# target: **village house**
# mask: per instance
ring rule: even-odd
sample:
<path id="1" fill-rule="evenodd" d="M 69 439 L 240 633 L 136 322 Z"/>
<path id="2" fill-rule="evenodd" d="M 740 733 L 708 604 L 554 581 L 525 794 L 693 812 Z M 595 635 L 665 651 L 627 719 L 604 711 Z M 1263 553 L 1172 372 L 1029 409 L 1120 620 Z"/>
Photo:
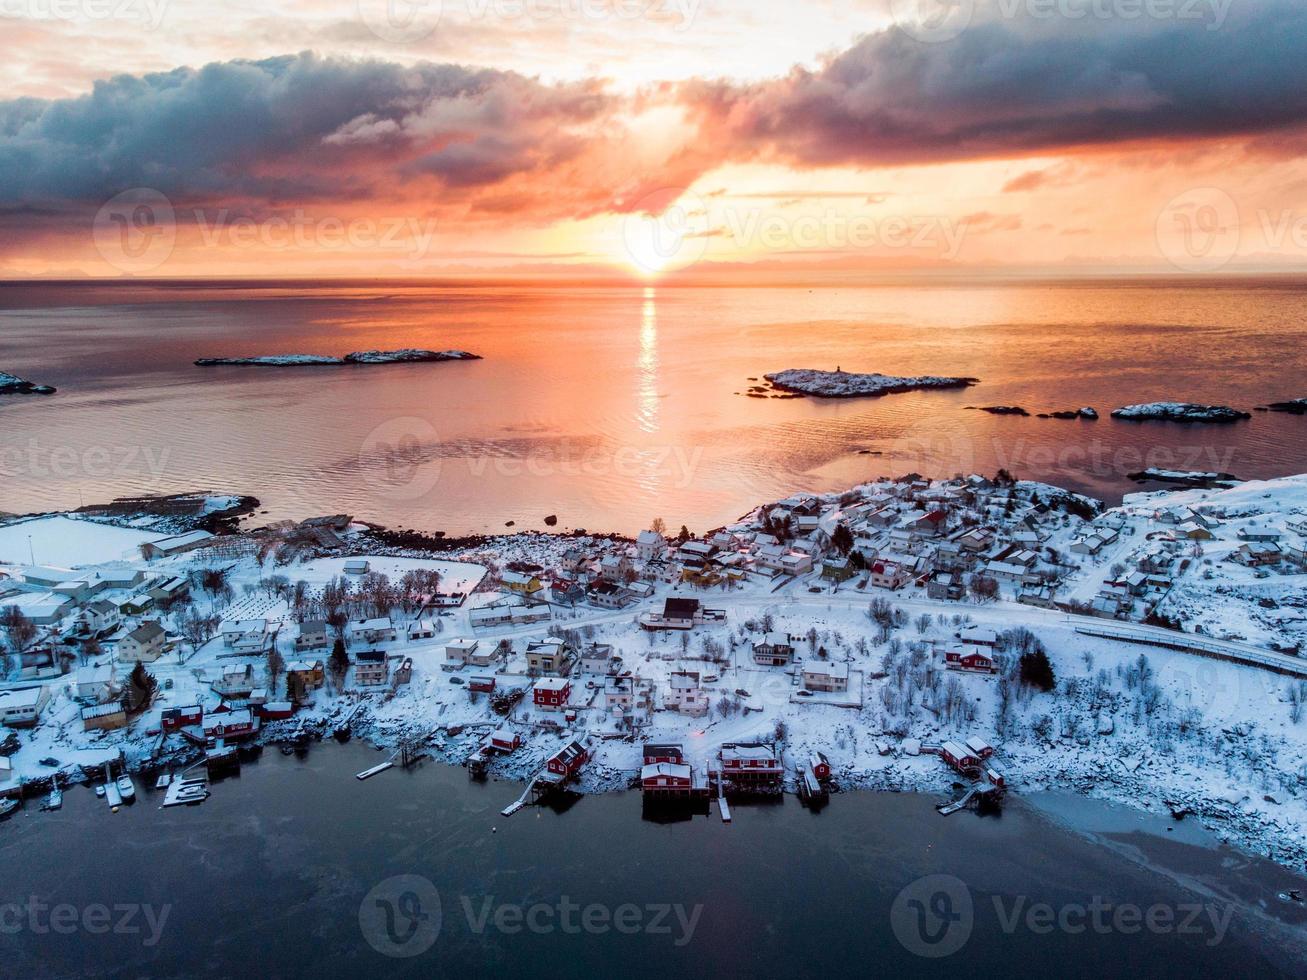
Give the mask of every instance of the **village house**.
<path id="1" fill-rule="evenodd" d="M 395 642 L 396 638 L 395 626 L 389 617 L 380 617 L 371 619 L 350 621 L 346 629 L 351 643 L 363 645 L 374 645 L 380 643 Z"/>
<path id="2" fill-rule="evenodd" d="M 804 664 L 802 671 L 802 686 L 810 691 L 832 693 L 848 691 L 849 672 L 848 663 L 813 660 Z"/>
<path id="3" fill-rule="evenodd" d="M 248 663 L 225 665 L 222 669 L 222 675 L 211 684 L 214 692 L 224 697 L 241 698 L 250 695 L 258 685 L 255 678 L 252 665 Z"/>
<path id="4" fill-rule="evenodd" d="M 952 670 L 981 673 L 997 673 L 992 649 L 971 645 L 948 645 L 944 651 L 945 668 Z"/>
<path id="5" fill-rule="evenodd" d="M 663 535 L 651 530 L 644 530 L 638 536 L 636 542 L 637 555 L 640 561 L 646 563 L 664 554 L 666 550 L 666 541 Z"/>
<path id="6" fill-rule="evenodd" d="M 127 717 L 126 710 L 122 702 L 109 702 L 102 704 L 90 706 L 82 708 L 80 714 L 84 731 L 109 731 L 124 728 L 127 724 Z"/>
<path id="7" fill-rule="evenodd" d="M 662 763 L 670 763 L 679 764 L 684 761 L 684 751 L 682 745 L 674 743 L 646 743 L 643 748 L 643 765 L 651 765 Z"/>
<path id="8" fill-rule="evenodd" d="M 562 677 L 546 677 L 536 682 L 533 691 L 533 704 L 542 710 L 553 711 L 563 710 L 570 702 L 572 689 L 571 681 Z"/>
<path id="9" fill-rule="evenodd" d="M 325 682 L 325 672 L 322 661 L 295 661 L 286 665 L 286 688 L 289 696 L 296 697 L 301 697 L 324 686 Z"/>
<path id="10" fill-rule="evenodd" d="M 687 671 L 677 671 L 670 674 L 668 679 L 669 689 L 664 707 L 692 717 L 701 717 L 707 714 L 709 707 L 708 693 L 701 688 L 699 674 Z"/>
<path id="11" fill-rule="evenodd" d="M 354 684 L 360 687 L 381 686 L 386 684 L 389 679 L 389 662 L 385 651 L 372 650 L 368 651 L 360 651 L 354 654 Z"/>
<path id="12" fill-rule="evenodd" d="M 632 570 L 632 566 L 625 556 L 613 554 L 603 556 L 600 562 L 599 574 L 602 579 L 608 583 L 621 584 Z"/>
<path id="13" fill-rule="evenodd" d="M 41 712 L 49 701 L 49 692 L 43 684 L 33 687 L 0 691 L 0 723 L 11 728 L 33 728 L 39 720 Z"/>
<path id="14" fill-rule="evenodd" d="M 959 633 L 959 638 L 964 645 L 978 646 L 992 648 L 998 644 L 998 634 L 993 628 L 974 626 L 963 630 Z"/>
<path id="15" fill-rule="evenodd" d="M 588 748 L 581 741 L 573 740 L 553 755 L 546 763 L 546 770 L 550 776 L 558 780 L 567 779 L 577 774 L 588 760 L 590 756 Z"/>
<path id="16" fill-rule="evenodd" d="M 202 729 L 205 739 L 212 743 L 221 740 L 227 742 L 245 739 L 255 734 L 257 730 L 257 723 L 250 708 L 241 708 L 235 710 L 215 712 L 204 716 L 202 723 Z"/>
<path id="17" fill-rule="evenodd" d="M 165 651 L 166 634 L 159 622 L 147 621 L 128 634 L 117 645 L 117 656 L 120 661 L 127 662 L 153 663 L 160 659 Z"/>
<path id="18" fill-rule="evenodd" d="M 76 677 L 76 700 L 84 702 L 103 703 L 118 697 L 121 691 L 116 681 L 116 667 L 113 662 L 101 665 L 92 665 L 79 668 Z"/>
<path id="19" fill-rule="evenodd" d="M 343 566 L 343 571 L 345 575 L 354 576 L 361 576 L 367 574 L 370 570 L 370 561 L 363 559 L 350 559 L 345 562 Z"/>
<path id="20" fill-rule="evenodd" d="M 632 594 L 624 587 L 608 580 L 599 580 L 592 585 L 587 594 L 587 600 L 592 604 L 600 608 L 615 609 L 623 608 L 633 600 Z"/>
<path id="21" fill-rule="evenodd" d="M 163 731 L 175 731 L 182 728 L 201 725 L 204 714 L 202 706 L 198 704 L 169 708 L 162 710 L 160 716 L 160 726 Z"/>
<path id="22" fill-rule="evenodd" d="M 755 663 L 764 666 L 787 666 L 793 658 L 796 649 L 791 638 L 786 632 L 772 632 L 765 635 L 761 641 L 753 645 L 753 658 Z"/>
<path id="23" fill-rule="evenodd" d="M 475 674 L 468 677 L 468 690 L 470 695 L 483 693 L 490 694 L 495 692 L 497 686 L 496 677 L 492 674 Z"/>
<path id="24" fill-rule="evenodd" d="M 981 769 L 981 761 L 976 753 L 953 740 L 943 742 L 941 747 L 940 754 L 944 761 L 960 773 L 970 776 L 978 774 Z"/>
<path id="25" fill-rule="evenodd" d="M 722 777 L 739 785 L 764 787 L 780 785 L 784 771 L 772 748 L 768 745 L 754 744 L 728 744 L 723 745 L 719 752 Z"/>
<path id="26" fill-rule="evenodd" d="M 457 670 L 470 664 L 481 667 L 488 666 L 490 661 L 489 652 L 491 648 L 487 647 L 484 652 L 480 641 L 473 639 L 458 639 L 445 644 L 445 658 L 441 668 L 448 670 Z"/>
<path id="27" fill-rule="evenodd" d="M 582 651 L 580 665 L 582 672 L 597 675 L 605 675 L 615 671 L 615 664 L 613 648 L 610 644 L 592 643 Z"/>
<path id="28" fill-rule="evenodd" d="M 314 650 L 323 649 L 328 646 L 328 624 L 321 620 L 306 620 L 299 623 L 299 630 L 295 640 L 295 649 L 297 653 Z"/>
<path id="29" fill-rule="evenodd" d="M 187 533 L 143 544 L 140 549 L 143 557 L 148 561 L 175 556 L 193 551 L 213 543 L 214 535 L 208 531 L 196 530 Z"/>
<path id="30" fill-rule="evenodd" d="M 435 621 L 424 618 L 419 618 L 409 622 L 405 628 L 406 642 L 411 642 L 434 639 L 439 630 Z"/>
<path id="31" fill-rule="evenodd" d="M 534 595 L 542 590 L 544 586 L 540 579 L 536 575 L 529 573 L 524 573 L 512 570 L 505 570 L 500 577 L 501 585 L 504 590 L 513 593 L 526 596 Z"/>
<path id="32" fill-rule="evenodd" d="M 604 696 L 606 709 L 611 712 L 622 713 L 630 712 L 634 708 L 635 698 L 632 678 L 620 677 L 608 677 L 604 684 Z"/>
<path id="33" fill-rule="evenodd" d="M 237 653 L 256 655 L 263 653 L 267 650 L 274 636 L 266 619 L 254 619 L 239 621 L 223 621 L 218 630 L 224 647 Z"/>
<path id="34" fill-rule="evenodd" d="M 871 564 L 869 582 L 872 587 L 887 589 L 893 591 L 897 590 L 907 585 L 911 580 L 910 572 L 897 562 L 877 560 Z"/>
<path id="35" fill-rule="evenodd" d="M 655 796 L 682 796 L 691 794 L 698 787 L 692 766 L 680 763 L 661 762 L 643 765 L 641 769 L 641 792 Z"/>
<path id="36" fill-rule="evenodd" d="M 821 578 L 837 582 L 843 582 L 853 577 L 857 572 L 848 558 L 837 556 L 832 556 L 824 559 L 822 563 Z"/>
<path id="37" fill-rule="evenodd" d="M 688 630 L 708 622 L 723 622 L 727 616 L 723 610 L 705 609 L 697 598 L 668 597 L 665 601 L 662 613 L 646 613 L 640 617 L 641 626 L 646 629 L 657 630 L 669 629 Z"/>
<path id="38" fill-rule="evenodd" d="M 527 667 L 529 671 L 539 674 L 563 675 L 571 668 L 572 651 L 565 641 L 552 637 L 542 641 L 529 642 L 526 652 Z"/>
<path id="39" fill-rule="evenodd" d="M 1274 543 L 1245 543 L 1229 555 L 1229 560 L 1254 568 L 1279 564 L 1283 559 L 1283 553 L 1278 545 Z"/>
<path id="40" fill-rule="evenodd" d="M 956 601 L 965 597 L 965 588 L 959 576 L 946 572 L 938 572 L 931 577 L 927 584 L 927 596 L 933 600 L 949 600 Z"/>
<path id="41" fill-rule="evenodd" d="M 102 599 L 93 601 L 82 609 L 79 619 L 85 632 L 94 637 L 103 636 L 111 632 L 121 624 L 122 618 L 117 606 Z"/>

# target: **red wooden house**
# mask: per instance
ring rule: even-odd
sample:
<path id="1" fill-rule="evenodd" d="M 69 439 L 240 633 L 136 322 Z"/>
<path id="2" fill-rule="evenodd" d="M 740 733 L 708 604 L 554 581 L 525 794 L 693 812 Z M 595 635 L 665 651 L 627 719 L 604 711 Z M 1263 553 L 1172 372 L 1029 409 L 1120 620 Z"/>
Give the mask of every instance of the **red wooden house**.
<path id="1" fill-rule="evenodd" d="M 558 710 L 567 705 L 571 698 L 572 688 L 570 680 L 563 678 L 544 678 L 537 682 L 533 690 L 534 705 L 548 710 Z"/>
<path id="2" fill-rule="evenodd" d="M 740 783 L 760 785 L 778 784 L 783 776 L 783 769 L 772 748 L 766 745 L 725 744 L 720 751 L 722 777 Z"/>
<path id="3" fill-rule="evenodd" d="M 267 702 L 256 707 L 255 711 L 262 721 L 272 721 L 285 720 L 292 717 L 295 709 L 293 703 L 288 701 L 279 701 L 277 702 Z"/>
<path id="4" fill-rule="evenodd" d="M 468 683 L 468 690 L 473 693 L 493 693 L 496 688 L 496 680 L 494 676 L 486 675 L 474 675 L 469 678 Z"/>
<path id="5" fill-rule="evenodd" d="M 233 711 L 214 712 L 204 717 L 203 730 L 206 739 L 223 739 L 229 741 L 245 738 L 254 734 L 256 730 L 256 722 L 250 709 L 241 709 Z"/>
<path id="6" fill-rule="evenodd" d="M 971 672 L 986 673 L 993 673 L 997 671 L 993 657 L 987 652 L 978 647 L 972 646 L 950 647 L 945 652 L 945 664 L 948 669 Z"/>
<path id="7" fill-rule="evenodd" d="M 645 743 L 643 753 L 643 761 L 645 766 L 654 765 L 665 763 L 678 765 L 684 763 L 684 755 L 683 746 L 672 743 Z"/>
<path id="8" fill-rule="evenodd" d="M 574 775 L 582 768 L 589 758 L 589 750 L 579 741 L 572 740 L 547 761 L 547 769 L 549 773 L 557 777 L 562 778 Z"/>
<path id="9" fill-rule="evenodd" d="M 981 769 L 981 761 L 975 753 L 956 742 L 951 740 L 943 743 L 941 747 L 941 756 L 949 765 L 962 774 L 971 776 L 978 775 Z"/>
<path id="10" fill-rule="evenodd" d="M 985 760 L 991 757 L 995 751 L 994 747 L 984 739 L 977 736 L 971 736 L 966 739 L 966 748 L 970 749 L 979 759 Z"/>
<path id="11" fill-rule="evenodd" d="M 815 752 L 810 760 L 809 765 L 812 772 L 815 778 L 822 782 L 829 780 L 831 776 L 831 766 L 826 756 L 820 752 Z"/>
<path id="12" fill-rule="evenodd" d="M 657 763 L 644 765 L 641 772 L 641 791 L 670 795 L 690 792 L 694 787 L 693 772 L 689 765 L 673 763 Z"/>
<path id="13" fill-rule="evenodd" d="M 487 743 L 488 747 L 497 752 L 509 754 L 521 746 L 521 738 L 518 733 L 505 729 L 500 729 L 492 733 Z"/>
<path id="14" fill-rule="evenodd" d="M 201 724 L 204 712 L 202 706 L 198 705 L 165 709 L 161 715 L 161 726 L 164 731 L 174 731 L 180 728 Z"/>

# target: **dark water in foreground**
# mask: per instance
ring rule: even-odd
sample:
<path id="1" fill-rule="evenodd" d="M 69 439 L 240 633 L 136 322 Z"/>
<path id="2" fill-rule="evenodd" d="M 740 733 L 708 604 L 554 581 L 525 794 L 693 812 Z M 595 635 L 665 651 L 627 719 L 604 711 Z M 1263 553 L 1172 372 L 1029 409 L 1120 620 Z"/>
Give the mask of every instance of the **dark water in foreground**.
<path id="1" fill-rule="evenodd" d="M 0 512 L 63 509 L 121 494 L 214 488 L 257 495 L 275 519 L 345 511 L 390 525 L 461 532 L 537 527 L 552 513 L 563 527 L 635 533 L 656 516 L 701 532 L 798 490 L 830 492 L 881 476 L 1008 470 L 1114 500 L 1135 488 L 1126 475 L 1153 466 L 1263 478 L 1307 471 L 1307 418 L 1263 414 L 1233 427 L 1114 422 L 1105 416 L 1116 406 L 1158 400 L 1198 401 L 1244 408 L 1307 395 L 1307 286 L 1302 279 L 1045 282 L 915 281 L 843 288 L 610 288 L 342 283 L 0 284 L 0 369 L 60 387 L 53 398 L 9 398 L 0 403 Z M 843 401 L 753 399 L 743 395 L 754 377 L 792 367 L 979 377 L 978 388 Z M 486 358 L 474 363 L 326 369 L 196 368 L 194 358 L 295 352 L 340 355 L 356 349 L 410 347 L 470 349 Z M 1033 413 L 1095 406 L 1101 422 L 1061 422 L 966 411 L 968 406 L 1021 406 Z"/>
<path id="2" fill-rule="evenodd" d="M 708 977 L 813 975 L 968 976 L 1303 976 L 1307 913 L 1274 899 L 1295 877 L 1207 842 L 1187 824 L 1167 834 L 1164 823 L 1078 801 L 1060 805 L 1096 837 L 1067 829 L 1017 800 L 998 817 L 937 817 L 925 795 L 839 794 L 816 815 L 789 798 L 777 806 L 737 806 L 732 826 L 704 816 L 680 823 L 645 822 L 635 793 L 583 798 L 563 811 L 529 809 L 506 821 L 497 812 L 518 793 L 513 783 L 472 784 L 463 771 L 432 764 L 359 783 L 352 775 L 382 758 L 358 744 L 318 747 L 304 760 L 268 752 L 199 807 L 159 811 L 148 794 L 116 815 L 84 788 L 69 792 L 62 813 L 38 815 L 32 806 L 0 828 L 0 903 L 65 905 L 60 924 L 72 933 L 39 932 L 51 914 L 5 910 L 0 920 L 0 976 L 524 976 Z M 913 901 L 960 917 L 934 947 L 920 940 Z M 1098 895 L 1125 926 L 1098 933 L 1076 912 Z M 141 932 L 101 935 L 95 905 L 108 906 L 108 922 Z M 907 947 L 940 951 L 946 942 L 960 947 L 947 959 L 922 958 Z M 895 898 L 921 876 L 944 874 L 957 879 L 923 886 Z M 422 955 L 394 959 L 377 951 L 420 949 Z M 389 935 L 378 898 L 396 912 Z M 124 923 L 122 905 L 150 905 Z M 1209 916 L 1233 914 L 1223 934 Z M 1152 932 L 1127 913 L 1151 914 Z M 370 915 L 366 934 L 359 921 L 366 897 Z M 1187 935 L 1176 932 L 1203 904 Z"/>

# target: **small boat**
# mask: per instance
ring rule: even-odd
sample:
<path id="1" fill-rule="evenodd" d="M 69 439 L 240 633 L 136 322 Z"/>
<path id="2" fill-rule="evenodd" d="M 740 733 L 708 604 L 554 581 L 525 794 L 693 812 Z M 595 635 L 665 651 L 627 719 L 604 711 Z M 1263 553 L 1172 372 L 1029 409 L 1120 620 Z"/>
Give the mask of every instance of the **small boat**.
<path id="1" fill-rule="evenodd" d="M 20 806 L 20 801 L 10 798 L 0 800 L 0 819 L 6 818 L 13 814 Z"/>
<path id="2" fill-rule="evenodd" d="M 62 806 L 62 792 L 58 785 L 57 775 L 54 779 L 51 790 L 45 802 L 44 807 L 47 811 L 59 810 Z"/>
<path id="3" fill-rule="evenodd" d="M 129 774 L 124 774 L 116 780 L 116 786 L 123 802 L 130 802 L 134 800 L 135 796 L 135 788 L 134 783 Z"/>
<path id="4" fill-rule="evenodd" d="M 104 798 L 106 794 L 105 786 L 102 784 L 100 784 L 95 786 L 95 793 L 98 798 Z"/>

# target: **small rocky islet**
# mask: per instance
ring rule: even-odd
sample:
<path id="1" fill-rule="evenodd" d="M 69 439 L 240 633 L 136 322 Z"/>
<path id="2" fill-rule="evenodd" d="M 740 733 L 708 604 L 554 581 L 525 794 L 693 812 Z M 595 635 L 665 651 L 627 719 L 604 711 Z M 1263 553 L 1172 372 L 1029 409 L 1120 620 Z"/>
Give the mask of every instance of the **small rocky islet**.
<path id="1" fill-rule="evenodd" d="M 390 351 L 370 350 L 353 352 L 340 357 L 328 355 L 294 354 L 251 356 L 247 357 L 208 357 L 196 359 L 195 365 L 203 367 L 226 366 L 296 367 L 313 366 L 372 365 L 406 363 L 430 363 L 461 360 L 480 360 L 481 356 L 466 351 L 458 350 L 436 351 L 410 348 Z"/>
<path id="2" fill-rule="evenodd" d="M 55 393 L 57 389 L 52 386 L 34 383 L 0 370 L 0 395 L 50 395 Z"/>

